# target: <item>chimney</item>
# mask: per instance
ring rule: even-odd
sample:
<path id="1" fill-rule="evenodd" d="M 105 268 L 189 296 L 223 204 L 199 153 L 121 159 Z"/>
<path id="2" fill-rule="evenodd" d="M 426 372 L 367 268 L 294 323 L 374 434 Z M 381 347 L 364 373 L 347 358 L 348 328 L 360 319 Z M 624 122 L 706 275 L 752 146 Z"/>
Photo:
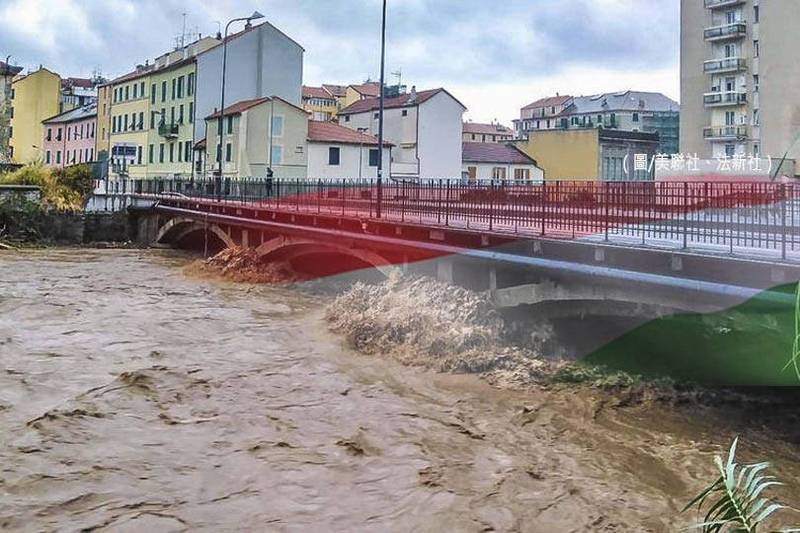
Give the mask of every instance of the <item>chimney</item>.
<path id="1" fill-rule="evenodd" d="M 417 94 L 416 87 L 414 84 L 411 89 L 408 101 L 410 103 L 415 103 L 417 99 Z"/>
<path id="2" fill-rule="evenodd" d="M 222 40 L 222 35 L 220 31 L 218 31 L 215 38 L 220 41 Z"/>

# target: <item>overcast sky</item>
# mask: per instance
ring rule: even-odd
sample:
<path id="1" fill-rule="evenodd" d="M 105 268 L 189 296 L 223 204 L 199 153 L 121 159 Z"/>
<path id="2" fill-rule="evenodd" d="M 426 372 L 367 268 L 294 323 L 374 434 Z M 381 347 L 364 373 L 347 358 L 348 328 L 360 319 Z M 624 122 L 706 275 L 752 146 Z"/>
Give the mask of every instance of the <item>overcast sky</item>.
<path id="1" fill-rule="evenodd" d="M 465 117 L 478 121 L 498 120 L 507 123 L 518 116 L 520 107 L 538 98 L 558 93 L 576 95 L 628 89 L 659 91 L 678 99 L 679 0 L 389 0 L 387 39 L 387 83 L 396 79 L 388 74 L 401 69 L 403 82 L 421 88 L 446 87 L 470 109 Z M 6 21 L 0 36 L 0 54 L 12 54 L 12 62 L 26 67 L 45 66 L 65 76 L 90 76 L 95 68 L 108 78 L 119 75 L 173 47 L 186 13 L 187 27 L 195 33 L 214 34 L 220 22 L 257 11 L 305 47 L 305 84 L 354 83 L 379 77 L 380 0 L 101 0 L 0 0 L 0 19 Z"/>

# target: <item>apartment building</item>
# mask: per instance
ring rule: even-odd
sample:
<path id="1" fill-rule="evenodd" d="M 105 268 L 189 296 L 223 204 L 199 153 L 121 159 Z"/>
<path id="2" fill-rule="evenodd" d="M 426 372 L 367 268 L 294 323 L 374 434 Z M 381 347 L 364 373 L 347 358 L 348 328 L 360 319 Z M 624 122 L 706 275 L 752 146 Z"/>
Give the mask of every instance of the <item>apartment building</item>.
<path id="1" fill-rule="evenodd" d="M 9 145 L 9 140 L 11 116 L 11 105 L 12 83 L 14 78 L 22 71 L 22 67 L 10 65 L 0 60 L 0 164 L 10 163 L 12 159 L 10 154 Z"/>
<path id="2" fill-rule="evenodd" d="M 9 137 L 9 154 L 13 162 L 19 164 L 24 164 L 39 160 L 43 157 L 40 144 L 42 140 L 42 121 L 58 114 L 61 83 L 61 79 L 58 74 L 45 68 L 40 68 L 23 76 L 19 76 L 12 82 Z"/>
<path id="3" fill-rule="evenodd" d="M 463 142 L 480 143 L 504 143 L 510 141 L 514 138 L 514 130 L 498 123 L 491 123 L 487 124 L 468 121 L 463 123 L 463 129 L 462 138 Z"/>
<path id="4" fill-rule="evenodd" d="M 737 154 L 781 159 L 787 151 L 794 167 L 785 169 L 788 173 L 800 174 L 800 170 L 795 163 L 800 157 L 800 143 L 793 144 L 800 132 L 800 66 L 797 60 L 796 28 L 800 15 L 800 2 L 767 0 L 681 0 L 681 151 L 698 155 L 702 160 Z"/>
<path id="5" fill-rule="evenodd" d="M 456 178 L 461 176 L 462 157 L 463 114 L 467 108 L 447 91 L 442 88 L 418 91 L 413 86 L 410 92 L 384 98 L 384 140 L 393 144 L 390 171 L 392 176 L 412 178 Z M 377 135 L 379 122 L 379 98 L 366 98 L 355 102 L 339 112 L 339 124 L 359 132 Z"/>
<path id="6" fill-rule="evenodd" d="M 545 98 L 522 108 L 520 114 L 520 119 L 514 121 L 518 137 L 524 137 L 534 131 L 557 129 L 577 129 L 596 127 L 634 132 L 659 133 L 659 142 L 658 151 L 667 154 L 677 153 L 679 149 L 679 104 L 661 93 L 634 91 L 628 90 L 614 93 L 606 93 L 588 96 L 560 96 Z"/>
<path id="7" fill-rule="evenodd" d="M 41 147 L 43 154 L 43 163 L 48 166 L 60 167 L 84 163 L 89 163 L 95 161 L 97 114 L 96 103 L 91 103 L 85 106 L 69 110 L 43 121 L 44 134 L 41 143 Z"/>
<path id="8" fill-rule="evenodd" d="M 338 105 L 337 98 L 326 89 L 325 86 L 318 87 L 304 86 L 302 88 L 302 107 L 311 114 L 311 119 L 317 121 L 329 121 L 337 115 L 339 109 Z"/>
<path id="9" fill-rule="evenodd" d="M 362 84 L 356 84 L 347 86 L 345 90 L 344 105 L 346 107 L 361 100 L 380 97 L 380 83 L 378 82 L 367 81 Z"/>
<path id="10" fill-rule="evenodd" d="M 519 182 L 540 182 L 544 180 L 544 171 L 538 167 L 537 162 L 512 144 L 493 142 L 463 142 L 463 149 L 462 178 L 471 181 L 487 179 L 502 180 L 513 180 Z"/>

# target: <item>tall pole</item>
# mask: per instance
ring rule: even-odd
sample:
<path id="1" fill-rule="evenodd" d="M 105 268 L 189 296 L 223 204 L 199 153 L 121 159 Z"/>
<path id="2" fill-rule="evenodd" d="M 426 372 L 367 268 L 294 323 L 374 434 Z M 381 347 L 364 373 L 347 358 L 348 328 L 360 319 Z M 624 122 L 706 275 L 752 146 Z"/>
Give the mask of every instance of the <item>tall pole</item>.
<path id="1" fill-rule="evenodd" d="M 382 14 L 381 47 L 380 78 L 379 109 L 379 126 L 378 147 L 379 153 L 377 175 L 377 190 L 376 217 L 381 219 L 382 197 L 383 193 L 382 189 L 383 167 L 384 131 L 384 104 L 385 60 L 385 45 L 386 23 L 387 0 L 383 0 Z"/>
<path id="2" fill-rule="evenodd" d="M 223 52 L 221 90 L 220 115 L 218 121 L 218 144 L 215 151 L 218 161 L 218 167 L 217 176 L 215 180 L 215 187 L 217 191 L 217 201 L 221 201 L 222 189 L 223 161 L 222 147 L 223 143 L 223 130 L 224 120 L 225 98 L 225 86 L 227 54 L 227 36 L 230 25 L 237 19 L 233 19 L 226 24 L 223 42 Z"/>
<path id="3" fill-rule="evenodd" d="M 218 125 L 218 168 L 216 181 L 217 193 L 217 200 L 221 201 L 222 189 L 223 157 L 222 148 L 223 142 L 223 130 L 225 102 L 226 62 L 227 64 L 227 38 L 230 25 L 235 22 L 240 21 L 247 21 L 248 28 L 252 20 L 264 18 L 265 17 L 256 10 L 251 16 L 231 19 L 226 25 L 223 40 L 223 52 L 220 107 Z"/>

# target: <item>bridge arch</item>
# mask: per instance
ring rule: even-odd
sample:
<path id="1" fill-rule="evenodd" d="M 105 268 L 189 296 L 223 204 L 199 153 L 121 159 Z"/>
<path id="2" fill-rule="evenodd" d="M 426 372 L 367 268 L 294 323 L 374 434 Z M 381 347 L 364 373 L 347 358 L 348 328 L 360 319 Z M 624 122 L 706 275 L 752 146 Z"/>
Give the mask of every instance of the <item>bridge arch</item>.
<path id="1" fill-rule="evenodd" d="M 193 233 L 206 231 L 220 241 L 225 248 L 231 248 L 237 245 L 232 238 L 216 224 L 208 224 L 184 217 L 176 217 L 171 219 L 160 228 L 155 239 L 155 243 L 170 243 L 177 244 Z"/>
<path id="2" fill-rule="evenodd" d="M 261 244 L 256 250 L 260 258 L 267 258 L 271 256 L 279 256 L 286 261 L 312 254 L 333 254 L 348 257 L 375 269 L 386 277 L 400 271 L 398 267 L 379 254 L 369 250 L 347 247 L 339 244 L 322 242 L 315 240 L 294 237 L 278 236 Z"/>

